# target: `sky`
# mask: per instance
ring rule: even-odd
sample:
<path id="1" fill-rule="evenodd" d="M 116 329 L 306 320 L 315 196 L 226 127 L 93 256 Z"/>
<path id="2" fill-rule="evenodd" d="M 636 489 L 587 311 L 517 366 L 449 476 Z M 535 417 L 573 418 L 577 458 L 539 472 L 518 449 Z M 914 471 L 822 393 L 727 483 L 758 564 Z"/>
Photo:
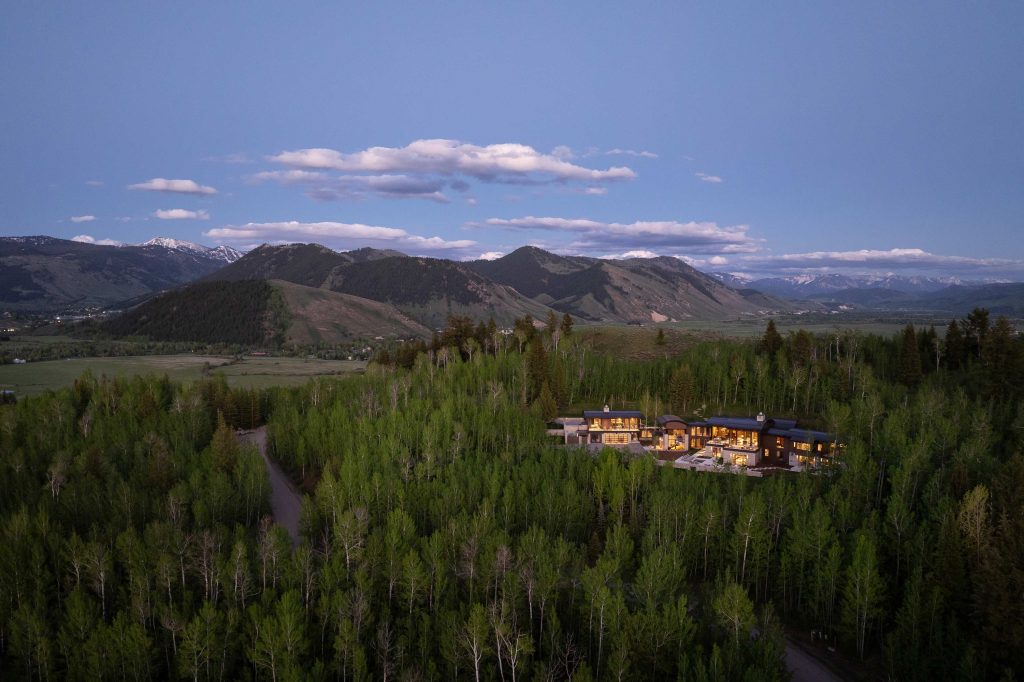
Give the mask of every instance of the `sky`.
<path id="1" fill-rule="evenodd" d="M 202 2 L 108 3 L 9 3 L 0 28 L 0 236 L 42 234 L 83 240 L 137 243 L 158 235 L 246 249 L 264 242 L 318 242 L 340 250 L 366 246 L 455 259 L 493 258 L 528 243 L 559 253 L 601 257 L 675 255 L 702 269 L 763 275 L 805 272 L 868 272 L 1024 280 L 1024 4 L 1017 2 L 635 3 L 553 2 L 322 3 Z"/>

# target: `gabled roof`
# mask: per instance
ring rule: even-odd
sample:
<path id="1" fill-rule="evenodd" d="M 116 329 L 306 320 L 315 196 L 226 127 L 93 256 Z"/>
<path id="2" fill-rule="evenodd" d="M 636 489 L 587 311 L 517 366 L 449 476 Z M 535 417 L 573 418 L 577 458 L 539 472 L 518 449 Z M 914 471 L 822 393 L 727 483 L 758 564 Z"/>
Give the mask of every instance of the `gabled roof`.
<path id="1" fill-rule="evenodd" d="M 678 416 L 666 414 L 666 415 L 657 416 L 656 421 L 657 425 L 663 426 L 669 423 L 675 422 L 683 424 L 684 426 L 687 425 L 687 422 Z"/>

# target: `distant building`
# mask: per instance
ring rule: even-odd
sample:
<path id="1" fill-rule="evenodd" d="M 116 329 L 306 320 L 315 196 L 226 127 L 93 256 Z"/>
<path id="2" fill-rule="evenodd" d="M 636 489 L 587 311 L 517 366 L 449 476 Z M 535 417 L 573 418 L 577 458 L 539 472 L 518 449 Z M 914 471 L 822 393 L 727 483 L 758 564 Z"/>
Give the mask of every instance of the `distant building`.
<path id="1" fill-rule="evenodd" d="M 658 417 L 653 425 L 645 425 L 643 412 L 632 410 L 611 410 L 606 404 L 601 411 L 584 411 L 583 418 L 562 418 L 557 421 L 563 428 L 549 430 L 548 434 L 561 437 L 567 445 L 597 444 L 615 446 L 638 444 L 658 453 L 659 459 L 673 459 L 678 455 L 698 451 L 720 463 L 743 467 L 814 467 L 828 462 L 842 446 L 837 444 L 834 434 L 799 428 L 795 420 L 766 417 L 762 412 L 755 417 L 714 416 L 702 421 L 687 421 L 675 415 L 666 414 Z"/>

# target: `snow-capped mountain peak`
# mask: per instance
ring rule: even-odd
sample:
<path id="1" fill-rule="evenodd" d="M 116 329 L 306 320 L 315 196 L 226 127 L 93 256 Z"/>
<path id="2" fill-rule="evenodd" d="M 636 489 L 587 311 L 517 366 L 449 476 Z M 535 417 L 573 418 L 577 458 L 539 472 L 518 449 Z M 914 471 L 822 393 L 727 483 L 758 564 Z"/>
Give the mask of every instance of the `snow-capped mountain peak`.
<path id="1" fill-rule="evenodd" d="M 224 261 L 227 263 L 232 263 L 241 258 L 244 254 L 236 249 L 226 245 L 221 245 L 211 249 L 208 253 L 210 256 Z"/>
<path id="2" fill-rule="evenodd" d="M 140 244 L 140 246 L 157 246 L 174 250 L 185 251 L 189 251 L 204 254 L 211 250 L 210 248 L 193 242 L 165 237 L 155 237 Z"/>
<path id="3" fill-rule="evenodd" d="M 190 253 L 204 257 L 231 263 L 241 258 L 243 254 L 230 246 L 223 245 L 212 248 L 189 241 L 165 237 L 155 237 L 140 244 L 140 246 L 156 246 L 176 251 Z"/>

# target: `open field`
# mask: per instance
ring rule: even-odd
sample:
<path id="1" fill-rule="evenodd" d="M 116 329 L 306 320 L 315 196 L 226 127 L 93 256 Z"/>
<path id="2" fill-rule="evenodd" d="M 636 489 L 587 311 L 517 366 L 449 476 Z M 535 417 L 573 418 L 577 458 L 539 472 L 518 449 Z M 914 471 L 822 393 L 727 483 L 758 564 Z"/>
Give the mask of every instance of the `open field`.
<path id="1" fill-rule="evenodd" d="M 622 358 L 645 360 L 678 356 L 694 344 L 702 341 L 723 338 L 749 339 L 762 337 L 769 317 L 750 317 L 727 320 L 674 322 L 656 324 L 652 323 L 641 326 L 614 324 L 578 324 L 573 332 L 599 353 L 609 353 Z M 934 326 L 941 336 L 948 321 L 932 316 L 900 319 L 848 314 L 836 315 L 812 314 L 808 315 L 783 315 L 773 316 L 779 331 L 782 335 L 802 329 L 814 334 L 834 335 L 837 331 L 852 330 L 859 333 L 889 336 L 896 334 L 909 322 L 920 328 Z M 664 332 L 664 345 L 658 345 L 656 341 L 659 329 Z"/>
<path id="2" fill-rule="evenodd" d="M 36 394 L 69 385 L 88 369 L 94 376 L 120 377 L 149 374 L 166 375 L 175 381 L 188 381 L 198 379 L 207 374 L 207 362 L 210 366 L 209 375 L 222 372 L 232 387 L 249 387 L 290 386 L 299 385 L 316 376 L 344 374 L 362 371 L 367 364 L 362 361 L 341 361 L 278 357 L 248 357 L 236 362 L 231 357 L 181 354 L 175 355 L 135 356 L 102 358 L 82 358 L 0 366 L 0 388 L 13 388 L 20 396 Z"/>

